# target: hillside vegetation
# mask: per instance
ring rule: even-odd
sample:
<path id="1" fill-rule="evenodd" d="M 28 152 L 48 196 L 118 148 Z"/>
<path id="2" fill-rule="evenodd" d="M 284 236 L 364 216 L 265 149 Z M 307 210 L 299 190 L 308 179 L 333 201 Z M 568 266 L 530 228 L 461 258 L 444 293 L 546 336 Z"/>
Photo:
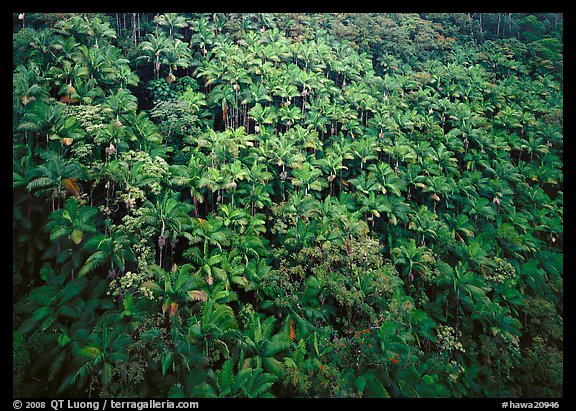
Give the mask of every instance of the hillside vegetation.
<path id="1" fill-rule="evenodd" d="M 13 396 L 27 397 L 563 397 L 563 14 L 484 13 L 320 14 L 68 13 L 52 14 L 13 14 Z"/>

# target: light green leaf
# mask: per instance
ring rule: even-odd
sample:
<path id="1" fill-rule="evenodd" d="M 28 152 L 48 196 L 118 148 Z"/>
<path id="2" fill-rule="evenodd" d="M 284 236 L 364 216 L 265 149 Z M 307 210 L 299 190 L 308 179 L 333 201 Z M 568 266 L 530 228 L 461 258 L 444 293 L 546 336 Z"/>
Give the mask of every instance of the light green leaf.
<path id="1" fill-rule="evenodd" d="M 77 229 L 74 229 L 72 232 L 70 237 L 74 244 L 78 244 L 82 241 L 83 237 L 83 232 Z"/>

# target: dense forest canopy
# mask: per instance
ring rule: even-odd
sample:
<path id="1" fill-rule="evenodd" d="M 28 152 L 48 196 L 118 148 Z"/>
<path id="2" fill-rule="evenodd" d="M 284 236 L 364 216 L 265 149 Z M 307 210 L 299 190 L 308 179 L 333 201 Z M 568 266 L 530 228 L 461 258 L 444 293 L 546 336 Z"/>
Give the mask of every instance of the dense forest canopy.
<path id="1" fill-rule="evenodd" d="M 563 397 L 563 15 L 558 13 L 242 13 L 17 13 L 13 15 L 13 396 L 41 397 Z"/>

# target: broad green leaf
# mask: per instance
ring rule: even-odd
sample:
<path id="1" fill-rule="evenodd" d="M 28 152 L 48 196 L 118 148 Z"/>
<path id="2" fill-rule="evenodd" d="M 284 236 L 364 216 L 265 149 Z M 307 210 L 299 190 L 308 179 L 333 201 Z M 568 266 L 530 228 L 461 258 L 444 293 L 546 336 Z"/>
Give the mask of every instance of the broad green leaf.
<path id="1" fill-rule="evenodd" d="M 361 375 L 354 380 L 354 385 L 358 390 L 359 392 L 363 392 L 366 387 L 367 383 L 367 381 L 365 377 Z"/>
<path id="2" fill-rule="evenodd" d="M 75 243 L 73 244 L 78 244 L 82 241 L 84 233 L 81 231 L 77 229 L 74 229 L 71 234 L 71 240 Z"/>
<path id="3" fill-rule="evenodd" d="M 432 385 L 434 382 L 434 378 L 427 374 L 426 374 L 422 376 L 421 380 L 424 384 L 428 385 Z"/>
<path id="4" fill-rule="evenodd" d="M 58 338 L 58 345 L 61 347 L 63 347 L 73 340 L 68 336 L 65 334 L 61 334 Z"/>
<path id="5" fill-rule="evenodd" d="M 55 240 L 69 233 L 70 232 L 68 227 L 59 227 L 59 228 L 55 230 L 50 233 L 50 240 Z"/>
<path id="6" fill-rule="evenodd" d="M 173 363 L 173 352 L 169 351 L 162 354 L 162 358 L 161 362 L 162 368 L 162 375 L 166 375 L 166 373 L 168 369 Z"/>
<path id="7" fill-rule="evenodd" d="M 99 348 L 95 346 L 86 346 L 80 350 L 81 353 L 86 356 L 93 360 L 98 356 L 101 352 Z"/>
<path id="8" fill-rule="evenodd" d="M 364 375 L 367 381 L 364 393 L 364 397 L 369 398 L 390 398 L 390 395 L 383 385 L 381 381 L 373 374 L 365 373 Z"/>

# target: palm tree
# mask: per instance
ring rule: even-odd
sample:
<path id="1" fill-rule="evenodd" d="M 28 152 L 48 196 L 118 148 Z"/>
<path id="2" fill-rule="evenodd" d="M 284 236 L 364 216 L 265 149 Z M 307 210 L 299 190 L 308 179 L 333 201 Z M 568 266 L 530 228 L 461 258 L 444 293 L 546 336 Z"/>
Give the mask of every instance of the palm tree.
<path id="1" fill-rule="evenodd" d="M 245 210 L 238 208 L 234 207 L 233 205 L 229 206 L 225 204 L 221 204 L 218 208 L 218 214 L 215 218 L 223 222 L 224 227 L 228 227 L 239 234 L 244 234 L 245 228 L 249 221 L 248 219 L 249 215 Z"/>
<path id="2" fill-rule="evenodd" d="M 402 197 L 392 196 L 383 196 L 381 200 L 379 210 L 386 214 L 389 222 L 393 225 L 397 225 L 399 221 L 405 223 L 407 222 L 409 213 L 411 209 L 410 205 L 403 201 Z"/>
<path id="3" fill-rule="evenodd" d="M 414 270 L 418 270 L 423 275 L 426 268 L 423 262 L 422 257 L 424 253 L 425 247 L 422 246 L 418 247 L 414 239 L 410 239 L 407 243 L 405 242 L 397 247 L 393 248 L 391 251 L 391 255 L 395 264 L 403 266 L 402 272 L 406 279 L 410 282 L 414 280 Z"/>
<path id="4" fill-rule="evenodd" d="M 201 170 L 202 165 L 199 156 L 192 156 L 189 161 L 187 166 L 183 165 L 177 165 L 175 164 L 169 165 L 169 170 L 171 177 L 171 183 L 178 187 L 184 187 L 188 189 L 193 202 L 194 212 L 194 217 L 198 217 L 198 204 L 204 202 L 204 196 L 199 185 L 201 177 L 202 177 Z"/>
<path id="5" fill-rule="evenodd" d="M 216 108 L 217 107 L 221 109 L 223 122 L 226 130 L 236 128 L 238 120 L 236 114 L 237 106 L 236 102 L 237 100 L 236 87 L 237 85 L 225 82 L 220 82 L 222 83 L 215 84 L 208 97 L 209 106 Z"/>
<path id="6" fill-rule="evenodd" d="M 452 192 L 455 185 L 454 181 L 450 178 L 445 177 L 441 176 L 426 176 L 420 180 L 425 184 L 421 191 L 432 193 L 431 199 L 434 201 L 433 206 L 434 211 L 436 211 L 436 206 L 442 199 L 446 199 L 448 203 L 450 196 L 447 194 Z"/>
<path id="7" fill-rule="evenodd" d="M 324 100 L 318 100 L 311 98 L 310 109 L 306 114 L 304 122 L 307 126 L 311 126 L 318 130 L 323 135 L 327 132 L 330 121 L 326 114 L 326 113 L 320 102 Z"/>
<path id="8" fill-rule="evenodd" d="M 87 251 L 92 253 L 86 260 L 77 275 L 81 277 L 91 272 L 108 263 L 108 272 L 124 272 L 127 262 L 136 262 L 136 257 L 129 244 L 129 241 L 126 234 L 116 227 L 109 225 L 109 220 L 106 220 L 108 234 L 97 234 L 89 238 L 84 244 L 82 248 Z"/>
<path id="9" fill-rule="evenodd" d="M 193 302 L 204 302 L 207 298 L 207 293 L 204 289 L 207 283 L 199 276 L 193 272 L 194 268 L 191 264 L 184 264 L 181 266 L 177 266 L 169 272 L 165 271 L 158 266 L 152 266 L 154 273 L 159 279 L 158 281 L 147 281 L 141 285 L 153 291 L 155 295 L 159 297 L 162 302 L 162 312 L 164 315 L 169 314 L 169 319 L 177 314 L 179 308 Z"/>
<path id="10" fill-rule="evenodd" d="M 472 196 L 467 198 L 467 204 L 465 204 L 464 211 L 465 212 L 472 216 L 475 221 L 480 217 L 486 218 L 488 220 L 493 220 L 496 215 L 496 210 L 491 204 L 493 203 L 484 197 L 476 197 Z"/>
<path id="11" fill-rule="evenodd" d="M 364 214 L 367 221 L 371 221 L 371 226 L 374 227 L 376 220 L 376 218 L 380 218 L 381 216 L 380 212 L 384 211 L 386 209 L 384 204 L 382 202 L 384 196 L 377 194 L 373 190 L 367 195 L 361 196 L 358 200 L 362 207 L 358 210 Z"/>
<path id="12" fill-rule="evenodd" d="M 92 47 L 106 46 L 111 39 L 116 39 L 116 31 L 111 27 L 109 21 L 103 21 L 99 16 L 77 15 L 73 15 L 69 18 L 60 20 L 56 23 L 56 27 L 66 33 L 70 31 L 77 35 L 79 34 L 86 39 L 86 35 L 89 41 L 87 43 Z M 93 40 L 95 44 L 89 44 Z"/>
<path id="13" fill-rule="evenodd" d="M 465 262 L 467 267 L 473 267 L 479 271 L 484 271 L 484 267 L 491 267 L 491 261 L 488 255 L 488 251 L 485 249 L 486 245 L 482 243 L 480 239 L 473 239 L 467 244 L 462 243 L 457 245 L 456 252 L 460 259 Z"/>
<path id="14" fill-rule="evenodd" d="M 266 246 L 267 242 L 261 234 L 266 231 L 265 224 L 264 226 L 265 221 L 259 218 L 258 219 L 258 214 L 250 219 L 255 220 L 260 224 L 256 226 L 252 225 L 246 229 L 247 232 L 236 237 L 232 241 L 232 250 L 234 255 L 240 257 L 238 262 L 242 261 L 246 265 L 251 258 L 264 258 L 270 254 Z"/>
<path id="15" fill-rule="evenodd" d="M 273 203 L 271 196 L 273 192 L 271 185 L 258 184 L 250 187 L 246 185 L 243 186 L 237 191 L 240 197 L 240 204 L 245 207 L 249 207 L 251 216 L 254 216 L 257 209 L 260 210 L 271 207 Z"/>
<path id="16" fill-rule="evenodd" d="M 206 220 L 200 218 L 192 219 L 192 230 L 188 233 L 183 233 L 188 240 L 193 245 L 208 242 L 209 245 L 215 246 L 221 251 L 223 246 L 229 245 L 228 234 L 221 220 L 216 219 L 214 215 L 210 214 Z"/>
<path id="17" fill-rule="evenodd" d="M 207 47 L 212 45 L 214 43 L 215 37 L 213 29 L 207 17 L 203 15 L 199 19 L 195 19 L 190 22 L 190 27 L 193 33 L 190 40 L 190 45 L 199 47 L 201 53 L 205 55 L 208 52 Z"/>
<path id="18" fill-rule="evenodd" d="M 124 327 L 118 320 L 118 315 L 113 314 L 103 317 L 94 331 L 89 338 L 89 343 L 80 350 L 80 354 L 88 360 L 78 370 L 75 376 L 74 380 L 78 379 L 83 380 L 90 375 L 94 374 L 100 376 L 102 385 L 105 387 L 112 382 L 113 372 L 114 365 L 128 361 L 128 355 L 126 352 L 126 347 L 131 341 L 130 336 L 125 332 Z"/>
<path id="19" fill-rule="evenodd" d="M 56 45 L 61 43 L 61 36 L 53 29 L 37 30 L 32 36 L 32 41 L 30 45 L 31 49 L 28 54 L 30 61 L 33 61 L 41 67 L 49 67 L 54 65 L 57 60 L 58 48 Z"/>
<path id="20" fill-rule="evenodd" d="M 368 112 L 374 113 L 377 99 L 370 94 L 370 86 L 364 82 L 352 81 L 345 89 L 345 98 L 360 112 L 361 124 L 366 127 L 367 123 L 368 117 Z"/>
<path id="21" fill-rule="evenodd" d="M 412 164 L 408 164 L 408 166 L 399 170 L 399 175 L 405 183 L 407 188 L 407 192 L 406 197 L 410 201 L 412 197 L 412 188 L 422 188 L 425 186 L 422 180 L 425 177 L 420 173 L 423 171 L 421 165 L 416 163 Z"/>
<path id="22" fill-rule="evenodd" d="M 234 162 L 222 165 L 221 169 L 223 177 L 222 176 L 223 183 L 222 188 L 231 191 L 231 204 L 234 208 L 234 195 L 239 182 L 246 179 L 249 173 L 247 167 L 241 162 L 237 159 L 235 159 Z"/>
<path id="23" fill-rule="evenodd" d="M 290 82 L 286 81 L 287 82 L 282 82 L 275 86 L 271 91 L 272 95 L 277 96 L 281 98 L 281 106 L 285 106 L 290 105 L 291 99 L 300 95 L 300 93 L 295 85 Z"/>
<path id="24" fill-rule="evenodd" d="M 137 149 L 146 151 L 156 144 L 161 143 L 162 139 L 162 135 L 159 131 L 157 126 L 149 119 L 145 112 L 135 113 L 137 112 L 132 112 L 125 115 L 124 118 L 126 125 L 130 130 L 129 135 L 129 140 L 135 140 L 139 143 Z"/>
<path id="25" fill-rule="evenodd" d="M 476 149 L 477 148 L 473 148 L 464 155 L 463 159 L 466 163 L 466 169 L 474 172 L 481 169 L 489 172 L 493 171 L 487 155 L 486 153 Z"/>
<path id="26" fill-rule="evenodd" d="M 212 201 L 213 207 L 222 201 L 222 195 L 220 194 L 225 185 L 224 174 L 217 168 L 211 167 L 206 170 L 202 175 L 199 180 L 199 188 L 201 189 L 205 187 L 209 189 L 212 194 Z M 212 193 L 219 192 L 216 196 Z"/>
<path id="27" fill-rule="evenodd" d="M 223 364 L 220 370 L 214 373 L 211 369 L 208 374 L 208 382 L 201 383 L 198 387 L 193 390 L 192 395 L 196 397 L 217 398 L 246 398 L 273 397 L 273 394 L 269 392 L 273 384 L 278 378 L 274 375 L 263 371 L 262 368 L 240 368 L 237 373 L 234 373 L 234 363 L 230 357 Z"/>
<path id="28" fill-rule="evenodd" d="M 188 22 L 186 18 L 176 13 L 163 13 L 165 14 L 158 15 L 154 17 L 154 22 L 159 25 L 163 27 L 167 27 L 168 29 L 169 38 L 180 37 L 180 34 L 175 31 L 178 28 L 184 28 L 188 27 Z"/>
<path id="29" fill-rule="evenodd" d="M 226 150 L 229 143 L 227 133 L 217 132 L 212 129 L 208 129 L 208 130 L 200 135 L 197 141 L 198 148 L 208 147 L 210 152 L 211 160 L 211 164 L 212 168 L 226 161 Z"/>
<path id="30" fill-rule="evenodd" d="M 26 187 L 37 177 L 32 150 L 29 146 L 25 148 L 25 153 L 22 153 L 24 147 L 21 145 L 13 145 L 13 179 L 14 201 L 15 208 L 14 215 L 18 215 L 20 209 L 15 204 L 22 204 L 25 200 L 20 196 L 21 188 L 25 190 L 26 203 L 26 215 L 27 225 L 31 224 L 31 220 L 33 204 L 32 191 Z"/>
<path id="31" fill-rule="evenodd" d="M 272 269 L 265 259 L 256 259 L 254 258 L 249 260 L 244 270 L 244 276 L 247 282 L 244 287 L 245 291 L 250 292 L 254 292 L 254 306 L 256 311 L 259 311 L 260 303 L 266 299 L 266 296 L 264 292 L 264 287 Z"/>
<path id="32" fill-rule="evenodd" d="M 144 202 L 144 210 L 142 213 L 143 221 L 159 229 L 159 235 L 157 241 L 159 248 L 159 266 L 162 267 L 162 252 L 167 242 L 171 247 L 173 253 L 179 236 L 183 235 L 184 232 L 192 228 L 192 221 L 189 215 L 192 208 L 190 204 L 183 202 L 179 200 L 179 193 L 173 193 L 166 191 L 163 197 L 154 204 L 147 200 Z"/>
<path id="33" fill-rule="evenodd" d="M 427 206 L 421 205 L 418 210 L 409 214 L 409 218 L 410 222 L 408 226 L 408 230 L 414 230 L 421 235 L 420 245 L 425 246 L 426 244 L 426 237 L 431 238 L 436 238 L 437 229 L 442 225 L 437 219 L 436 213 L 428 211 Z"/>
<path id="34" fill-rule="evenodd" d="M 110 110 L 112 117 L 119 121 L 121 116 L 137 110 L 138 104 L 138 100 L 129 90 L 119 88 L 115 93 L 111 93 L 103 102 L 103 107 Z"/>
<path id="35" fill-rule="evenodd" d="M 75 76 L 73 82 L 74 86 L 72 91 L 69 87 L 67 92 L 74 91 L 64 100 L 69 100 L 70 103 L 77 101 L 86 105 L 92 105 L 95 103 L 99 103 L 103 101 L 105 97 L 105 93 L 94 78 L 90 78 L 83 80 Z"/>
<path id="36" fill-rule="evenodd" d="M 260 209 L 271 204 L 270 196 L 271 192 L 270 188 L 266 183 L 274 177 L 267 169 L 266 165 L 259 162 L 259 158 L 255 156 L 250 168 L 246 169 L 245 183 L 241 183 L 238 192 L 241 196 L 240 202 L 244 205 L 250 203 L 251 214 L 254 215 L 256 207 Z"/>
<path id="37" fill-rule="evenodd" d="M 294 216 L 294 226 L 297 227 L 300 220 L 303 219 L 307 221 L 311 218 L 322 216 L 318 200 L 313 197 L 309 194 L 305 195 L 301 193 L 294 192 L 285 203 L 283 203 L 281 210 L 284 213 Z"/>
<path id="38" fill-rule="evenodd" d="M 432 152 L 431 160 L 437 161 L 438 165 L 441 175 L 447 174 L 455 177 L 459 175 L 459 172 L 457 168 L 457 159 L 451 155 L 454 154 L 449 150 L 448 150 L 444 144 L 440 143 L 435 147 L 431 148 L 431 154 Z"/>
<path id="39" fill-rule="evenodd" d="M 185 69 L 189 67 L 190 51 L 186 43 L 177 38 L 175 39 L 168 38 L 165 42 L 161 51 L 162 56 L 161 63 L 168 66 L 169 72 L 167 79 L 168 83 L 170 83 L 176 79 L 175 75 L 173 74 L 173 70 L 176 70 L 180 67 Z"/>
<path id="40" fill-rule="evenodd" d="M 330 189 L 330 196 L 334 195 L 333 182 L 337 175 L 341 175 L 342 170 L 349 170 L 343 163 L 343 157 L 331 150 L 326 156 L 316 161 L 316 165 L 317 165 L 328 175 L 327 179 Z"/>
<path id="41" fill-rule="evenodd" d="M 39 189 L 38 193 L 50 193 L 51 197 L 51 212 L 60 208 L 60 202 L 68 190 L 75 196 L 79 196 L 79 187 L 76 181 L 85 177 L 85 172 L 84 168 L 78 161 L 64 158 L 58 153 L 50 150 L 48 151 L 39 151 L 39 156 L 45 163 L 38 166 L 32 171 L 34 178 L 27 184 L 26 188 L 31 192 L 36 189 Z"/>
<path id="42" fill-rule="evenodd" d="M 223 283 L 224 287 L 223 288 L 232 298 L 237 299 L 237 293 L 233 290 L 238 288 L 243 291 L 248 281 L 244 274 L 246 261 L 245 260 L 245 256 L 240 253 L 238 247 L 236 249 L 234 243 L 231 247 L 231 251 L 227 253 L 219 253 L 222 270 L 226 273 L 226 278 Z M 240 236 L 243 240 L 243 236 Z"/>
<path id="43" fill-rule="evenodd" d="M 111 61 L 106 61 L 104 54 L 100 48 L 90 47 L 83 43 L 73 43 L 73 37 L 69 37 L 67 41 L 60 44 L 62 51 L 60 58 L 59 64 L 53 65 L 50 69 L 58 77 L 63 78 L 67 81 L 63 83 L 60 79 L 60 85 L 66 84 L 72 87 L 77 87 L 76 78 L 84 80 L 94 80 L 98 84 L 102 83 L 103 87 L 106 82 L 106 69 L 110 67 Z M 105 48 L 110 47 L 106 44 Z"/>
<path id="44" fill-rule="evenodd" d="M 506 181 L 502 179 L 497 177 L 489 180 L 487 185 L 481 188 L 479 192 L 480 194 L 489 198 L 492 198 L 492 202 L 496 205 L 496 210 L 498 214 L 502 208 L 509 208 L 513 206 L 514 200 L 514 191 Z"/>
<path id="45" fill-rule="evenodd" d="M 255 123 L 254 130 L 255 134 L 260 134 L 262 129 L 263 125 L 269 124 L 273 124 L 276 118 L 275 107 L 268 106 L 264 106 L 258 101 L 248 112 L 249 118 L 253 119 Z"/>
<path id="46" fill-rule="evenodd" d="M 285 183 L 288 176 L 288 168 L 296 169 L 301 167 L 305 160 L 304 156 L 298 151 L 294 141 L 281 134 L 278 138 L 264 141 L 258 148 L 258 152 L 262 154 L 263 157 L 267 158 L 267 162 L 274 164 L 282 170 L 276 170 L 279 175 L 283 198 L 286 198 L 286 190 Z"/>
<path id="47" fill-rule="evenodd" d="M 213 357 L 216 361 L 222 354 L 227 360 L 230 356 L 230 350 L 227 343 L 234 342 L 241 338 L 237 322 L 231 307 L 225 304 L 216 303 L 213 298 L 208 298 L 202 305 L 199 314 L 195 315 L 190 319 L 189 336 L 203 343 L 204 353 L 207 358 Z M 213 355 L 216 350 L 219 354 Z"/>
<path id="48" fill-rule="evenodd" d="M 158 81 L 161 65 L 160 55 L 165 51 L 163 50 L 167 47 L 168 39 L 163 31 L 158 34 L 147 33 L 145 42 L 144 40 L 138 45 L 143 54 L 137 57 L 137 59 L 145 60 L 153 64 L 154 79 Z"/>
<path id="49" fill-rule="evenodd" d="M 369 174 L 373 176 L 380 186 L 380 191 L 384 194 L 390 193 L 397 196 L 401 196 L 401 192 L 406 191 L 407 188 L 403 180 L 395 173 L 393 168 L 387 163 L 383 162 L 376 164 L 371 164 L 368 166 Z"/>
<path id="50" fill-rule="evenodd" d="M 319 134 L 312 126 L 307 126 L 307 128 L 303 128 L 300 124 L 298 124 L 289 130 L 285 133 L 285 137 L 291 138 L 295 141 L 297 145 L 305 149 L 311 150 L 311 153 L 316 153 L 317 150 L 322 150 L 323 146 L 322 142 L 319 138 Z"/>
<path id="51" fill-rule="evenodd" d="M 379 191 L 381 187 L 376 179 L 373 174 L 362 173 L 357 177 L 349 180 L 349 183 L 351 183 L 357 191 L 365 195 L 369 195 L 370 192 L 374 192 Z"/>
<path id="52" fill-rule="evenodd" d="M 473 302 L 472 295 L 477 300 L 487 300 L 485 293 L 488 289 L 482 276 L 476 275 L 471 269 L 467 262 L 458 261 L 454 267 L 447 265 L 442 266 L 445 276 L 441 283 L 446 282 L 450 293 L 453 297 L 452 299 L 447 299 L 447 301 L 455 301 L 455 314 L 453 317 L 456 324 L 459 324 L 459 319 L 464 313 L 462 306 L 466 306 L 472 308 L 480 305 Z M 450 302 L 446 306 L 446 318 L 449 318 L 450 308 Z"/>
<path id="53" fill-rule="evenodd" d="M 275 328 L 276 318 L 271 316 L 266 318 L 262 323 L 260 316 L 254 313 L 250 313 L 247 322 L 243 331 L 243 338 L 240 347 L 240 358 L 244 360 L 241 364 L 242 368 L 261 368 L 283 379 L 285 371 L 282 362 L 276 357 L 291 346 L 291 341 L 288 334 L 282 330 L 275 334 Z"/>
<path id="54" fill-rule="evenodd" d="M 321 170 L 312 166 L 309 162 L 305 162 L 301 168 L 294 170 L 293 175 L 291 179 L 293 185 L 299 187 L 304 187 L 304 196 L 308 195 L 309 190 L 313 190 L 316 192 L 318 192 L 329 185 L 321 178 L 322 172 Z"/>
<path id="55" fill-rule="evenodd" d="M 49 97 L 47 84 L 48 80 L 44 77 L 44 73 L 41 72 L 41 68 L 32 60 L 28 65 L 19 65 L 14 69 L 13 78 L 13 102 L 14 111 L 18 113 L 25 111 L 27 105 L 34 101 L 47 101 Z"/>
<path id="56" fill-rule="evenodd" d="M 36 143 L 39 143 L 41 137 L 45 137 L 46 147 L 52 141 L 58 140 L 62 145 L 62 139 L 67 138 L 71 142 L 75 139 L 83 138 L 84 132 L 74 117 L 68 117 L 65 111 L 65 105 L 60 103 L 49 103 L 42 100 L 36 100 L 29 104 L 27 111 L 24 114 L 21 121 L 18 125 L 17 130 L 27 132 L 33 132 L 37 136 Z M 60 143 L 58 148 L 61 149 Z"/>
<path id="57" fill-rule="evenodd" d="M 22 334 L 27 334 L 33 332 L 44 332 L 52 327 L 57 328 L 66 328 L 66 323 L 71 319 L 77 319 L 81 316 L 82 308 L 86 303 L 81 297 L 81 293 L 88 287 L 88 282 L 86 278 L 76 278 L 66 282 L 67 272 L 62 272 L 57 274 L 45 264 L 39 271 L 39 275 L 44 284 L 41 286 L 33 288 L 24 301 L 23 307 L 21 309 L 31 315 L 21 322 L 18 328 Z"/>
<path id="58" fill-rule="evenodd" d="M 478 197 L 478 187 L 481 187 L 487 184 L 488 180 L 480 171 L 476 171 L 472 172 L 468 172 L 463 174 L 461 178 L 456 181 L 457 189 L 458 194 L 454 196 L 458 204 L 463 204 L 466 202 L 468 198 L 473 197 Z"/>
<path id="59" fill-rule="evenodd" d="M 130 85 L 133 86 L 137 86 L 140 80 L 138 76 L 133 72 L 128 64 L 129 60 L 121 58 L 111 58 L 112 62 L 113 62 L 111 70 L 114 78 L 114 81 L 120 85 L 120 89 L 123 89 Z"/>
<path id="60" fill-rule="evenodd" d="M 222 281 L 226 281 L 226 275 L 220 266 L 222 258 L 219 252 L 222 252 L 222 245 L 230 245 L 229 233 L 229 229 L 225 227 L 223 221 L 210 214 L 207 220 L 198 218 L 192 220 L 192 229 L 188 232 L 184 232 L 183 234 L 192 246 L 184 250 L 183 257 L 192 260 L 198 267 L 198 273 L 204 275 L 208 284 L 212 284 L 215 277 Z M 214 245 L 217 250 L 209 247 Z"/>
<path id="61" fill-rule="evenodd" d="M 152 174 L 146 170 L 146 163 L 139 161 L 125 160 L 123 157 L 109 161 L 103 165 L 99 165 L 94 168 L 109 180 L 106 185 L 107 193 L 106 201 L 108 206 L 110 206 L 110 201 L 114 200 L 116 196 L 114 192 L 117 186 L 127 191 L 127 197 L 123 201 L 128 210 L 133 210 L 138 198 L 143 196 L 139 189 L 149 186 L 159 182 L 158 176 Z M 136 198 L 131 197 L 136 194 Z"/>
<path id="62" fill-rule="evenodd" d="M 411 163 L 415 161 L 418 157 L 412 145 L 408 142 L 406 138 L 397 137 L 394 141 L 393 145 L 389 146 L 384 146 L 381 150 L 389 155 L 389 163 L 391 163 L 392 159 L 396 160 L 394 168 L 398 169 L 400 162 L 407 163 Z"/>
<path id="63" fill-rule="evenodd" d="M 206 239 L 202 244 L 202 248 L 195 246 L 186 249 L 183 253 L 183 257 L 193 262 L 198 268 L 196 274 L 205 280 L 208 285 L 212 285 L 215 279 L 225 284 L 228 281 L 227 274 L 221 266 L 223 258 L 223 254 L 209 247 L 209 243 Z"/>
<path id="64" fill-rule="evenodd" d="M 73 251 L 75 247 L 71 244 L 66 248 L 66 252 L 62 252 L 59 239 L 63 237 L 69 239 L 75 245 L 79 245 L 84 238 L 85 233 L 92 234 L 96 232 L 96 223 L 95 218 L 99 211 L 96 207 L 86 206 L 80 206 L 74 197 L 69 197 L 62 209 L 54 210 L 49 216 L 49 221 L 45 228 L 50 234 L 50 239 L 57 242 L 57 260 L 60 261 L 67 257 L 71 258 L 71 278 L 74 279 L 74 271 L 81 263 L 81 254 Z"/>
<path id="65" fill-rule="evenodd" d="M 291 128 L 297 121 L 302 119 L 303 117 L 299 108 L 295 106 L 291 106 L 284 104 L 279 108 L 278 113 L 281 122 L 286 125 L 286 131 L 290 130 Z"/>
<path id="66" fill-rule="evenodd" d="M 61 394 L 73 388 L 78 369 L 84 362 L 86 358 L 79 358 L 80 351 L 89 341 L 90 330 L 104 311 L 110 309 L 110 301 L 105 296 L 107 285 L 106 281 L 96 278 L 92 281 L 85 278 L 77 278 L 68 282 L 68 273 L 63 271 L 57 275 L 47 266 L 43 266 L 37 274 L 43 283 L 32 289 L 30 293 L 15 310 L 22 316 L 22 321 L 18 325 L 18 332 L 36 339 L 43 347 L 42 352 L 34 356 L 35 360 L 32 371 L 46 373 L 46 386 L 50 386 L 55 392 Z"/>
<path id="67" fill-rule="evenodd" d="M 476 228 L 469 219 L 466 214 L 460 214 L 456 215 L 445 213 L 443 217 L 449 227 L 454 238 L 462 242 L 466 239 L 474 236 Z"/>
<path id="68" fill-rule="evenodd" d="M 521 146 L 529 155 L 530 161 L 533 161 L 534 154 L 545 154 L 549 153 L 549 148 L 544 142 L 544 137 L 537 137 L 531 133 Z"/>

